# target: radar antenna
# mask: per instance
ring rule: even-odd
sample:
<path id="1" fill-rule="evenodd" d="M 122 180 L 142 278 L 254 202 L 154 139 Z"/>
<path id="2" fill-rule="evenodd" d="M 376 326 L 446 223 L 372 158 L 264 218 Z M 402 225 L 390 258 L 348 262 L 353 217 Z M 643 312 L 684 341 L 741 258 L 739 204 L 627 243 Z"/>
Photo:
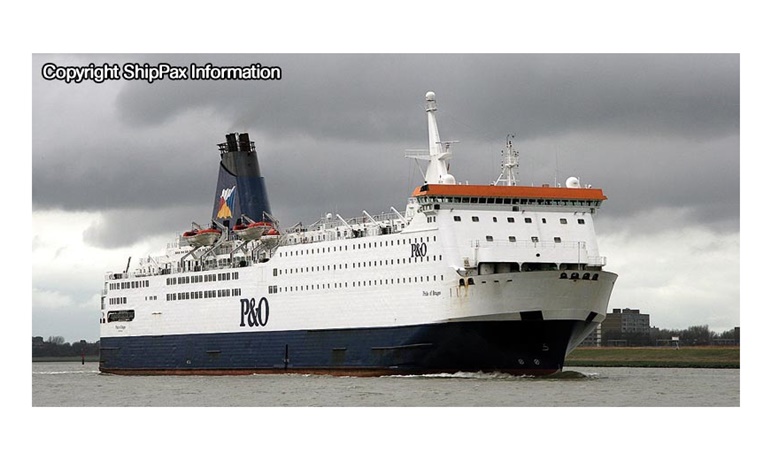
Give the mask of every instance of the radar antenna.
<path id="1" fill-rule="evenodd" d="M 519 152 L 513 149 L 513 145 L 512 141 L 515 135 L 509 134 L 506 139 L 506 146 L 505 150 L 501 151 L 502 155 L 502 162 L 501 173 L 497 180 L 494 183 L 494 185 L 507 185 L 509 186 L 516 185 L 518 180 L 518 162 Z"/>

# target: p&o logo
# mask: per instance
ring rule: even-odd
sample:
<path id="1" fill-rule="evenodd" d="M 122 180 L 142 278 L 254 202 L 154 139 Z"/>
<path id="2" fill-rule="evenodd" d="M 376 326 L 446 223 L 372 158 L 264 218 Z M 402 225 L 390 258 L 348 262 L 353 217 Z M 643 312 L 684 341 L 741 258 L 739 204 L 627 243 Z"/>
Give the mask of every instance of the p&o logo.
<path id="1" fill-rule="evenodd" d="M 247 324 L 250 327 L 263 327 L 267 325 L 269 317 L 269 305 L 268 301 L 264 296 L 257 302 L 255 298 L 248 299 L 244 298 L 240 299 L 241 315 L 240 327 L 246 327 Z"/>
<path id="2" fill-rule="evenodd" d="M 423 242 L 424 243 L 412 243 L 411 246 L 411 257 L 425 257 L 427 254 L 427 244 Z"/>

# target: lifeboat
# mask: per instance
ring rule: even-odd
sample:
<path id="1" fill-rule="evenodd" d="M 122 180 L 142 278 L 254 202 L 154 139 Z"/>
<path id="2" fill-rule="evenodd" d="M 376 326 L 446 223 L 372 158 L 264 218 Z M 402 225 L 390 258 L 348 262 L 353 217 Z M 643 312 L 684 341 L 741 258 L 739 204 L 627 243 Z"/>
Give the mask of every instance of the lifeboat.
<path id="1" fill-rule="evenodd" d="M 279 242 L 280 234 L 274 227 L 270 227 L 261 237 L 261 242 L 266 248 L 271 249 L 277 246 Z"/>
<path id="2" fill-rule="evenodd" d="M 268 222 L 254 222 L 247 224 L 236 224 L 233 228 L 234 231 L 239 238 L 245 241 L 257 240 L 273 227 Z"/>
<path id="3" fill-rule="evenodd" d="M 211 246 L 218 240 L 222 232 L 215 228 L 208 228 L 210 229 L 193 230 L 183 233 L 183 237 L 190 245 L 194 247 Z"/>

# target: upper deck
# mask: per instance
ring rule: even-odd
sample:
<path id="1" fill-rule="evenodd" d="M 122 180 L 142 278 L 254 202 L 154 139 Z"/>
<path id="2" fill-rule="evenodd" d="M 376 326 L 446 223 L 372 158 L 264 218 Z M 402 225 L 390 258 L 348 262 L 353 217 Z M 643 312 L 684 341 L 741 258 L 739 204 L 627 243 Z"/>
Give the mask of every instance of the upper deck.
<path id="1" fill-rule="evenodd" d="M 585 188 L 553 187 L 546 185 L 539 187 L 521 186 L 471 185 L 451 184 L 424 184 L 414 190 L 412 197 L 445 197 L 510 199 L 510 201 L 499 201 L 498 204 L 517 204 L 522 200 L 555 200 L 578 201 L 603 201 L 607 199 L 601 189 Z"/>

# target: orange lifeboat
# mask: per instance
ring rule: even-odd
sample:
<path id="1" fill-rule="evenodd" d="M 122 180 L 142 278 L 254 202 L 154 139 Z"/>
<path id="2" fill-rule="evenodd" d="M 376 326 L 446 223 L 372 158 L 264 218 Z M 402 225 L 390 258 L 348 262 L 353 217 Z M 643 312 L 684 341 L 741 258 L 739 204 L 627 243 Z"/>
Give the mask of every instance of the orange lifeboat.
<path id="1" fill-rule="evenodd" d="M 245 241 L 249 241 L 259 239 L 264 234 L 273 228 L 269 222 L 254 222 L 247 224 L 236 224 L 233 228 L 234 231 L 239 238 Z"/>
<path id="2" fill-rule="evenodd" d="M 194 247 L 211 246 L 218 240 L 222 232 L 215 228 L 208 228 L 210 229 L 193 230 L 183 233 L 183 237 L 190 245 Z"/>
<path id="3" fill-rule="evenodd" d="M 261 238 L 261 242 L 266 248 L 271 249 L 278 245 L 280 236 L 278 230 L 271 226 L 263 235 Z"/>

